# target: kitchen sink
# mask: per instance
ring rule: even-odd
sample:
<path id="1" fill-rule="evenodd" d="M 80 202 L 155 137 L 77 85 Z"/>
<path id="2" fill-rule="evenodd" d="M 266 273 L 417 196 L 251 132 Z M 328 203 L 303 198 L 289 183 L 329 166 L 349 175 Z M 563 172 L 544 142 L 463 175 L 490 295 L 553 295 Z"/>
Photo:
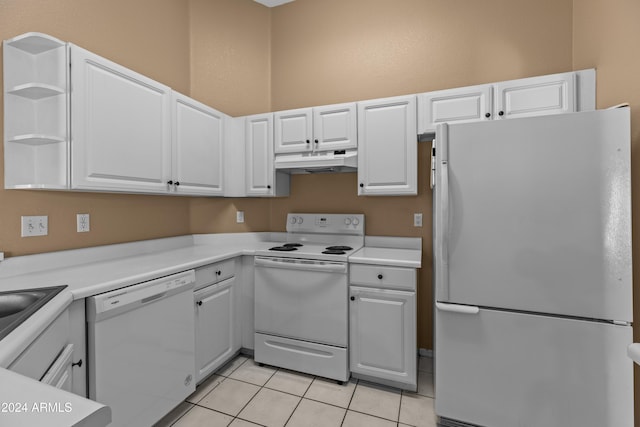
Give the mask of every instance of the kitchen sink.
<path id="1" fill-rule="evenodd" d="M 29 289 L 0 292 L 0 340 L 6 336 L 39 309 L 66 287 L 66 285 L 52 287 Z"/>

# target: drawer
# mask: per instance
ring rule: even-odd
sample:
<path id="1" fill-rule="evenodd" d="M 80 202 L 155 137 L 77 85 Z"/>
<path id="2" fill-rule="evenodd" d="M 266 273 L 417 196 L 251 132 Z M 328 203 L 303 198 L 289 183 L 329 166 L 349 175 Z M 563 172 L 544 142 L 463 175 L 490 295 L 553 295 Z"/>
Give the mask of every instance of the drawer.
<path id="1" fill-rule="evenodd" d="M 195 269 L 196 282 L 195 289 L 198 289 L 204 286 L 221 281 L 234 276 L 235 274 L 235 258 L 208 265 Z"/>
<path id="2" fill-rule="evenodd" d="M 359 264 L 350 264 L 350 284 L 368 286 L 416 291 L 416 270 L 412 268 L 395 267 L 371 265 Z"/>

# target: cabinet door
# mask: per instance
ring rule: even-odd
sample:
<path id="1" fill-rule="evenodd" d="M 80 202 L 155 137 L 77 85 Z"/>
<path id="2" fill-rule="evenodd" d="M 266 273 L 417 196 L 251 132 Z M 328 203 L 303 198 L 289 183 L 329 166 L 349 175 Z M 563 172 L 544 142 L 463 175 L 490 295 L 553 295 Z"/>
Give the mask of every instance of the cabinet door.
<path id="1" fill-rule="evenodd" d="M 235 305 L 236 301 L 234 283 L 236 279 L 232 278 L 208 287 L 194 294 L 196 315 L 196 364 L 197 370 L 196 374 L 198 382 L 226 362 L 235 352 L 238 347 L 238 335 L 235 331 L 239 331 L 235 314 L 236 309 Z"/>
<path id="2" fill-rule="evenodd" d="M 246 118 L 246 156 L 247 161 L 246 190 L 247 195 L 259 196 L 269 195 L 273 194 L 274 177 L 273 150 L 273 115 L 270 113 L 251 116 Z"/>
<path id="3" fill-rule="evenodd" d="M 72 188 L 112 191 L 166 192 L 170 176 L 171 158 L 170 88 L 72 44 L 70 51 L 71 61 L 71 107 L 73 119 L 71 123 Z"/>
<path id="4" fill-rule="evenodd" d="M 502 82 L 495 84 L 495 111 L 496 119 L 507 118 L 533 116 L 571 112 L 575 112 L 575 75 L 571 72 Z"/>
<path id="5" fill-rule="evenodd" d="M 355 103 L 346 103 L 313 108 L 313 131 L 314 137 L 313 142 L 314 150 L 319 151 L 324 151 L 341 150 L 353 148 L 357 148 L 357 123 L 356 116 L 357 112 Z"/>
<path id="6" fill-rule="evenodd" d="M 184 194 L 207 195 L 223 195 L 223 164 L 224 114 L 177 92 L 173 92 L 172 99 L 173 136 L 172 189 L 178 193 Z"/>
<path id="7" fill-rule="evenodd" d="M 435 132 L 436 125 L 440 123 L 458 123 L 491 119 L 492 108 L 492 85 L 480 85 L 425 93 L 418 95 L 418 134 Z"/>
<path id="8" fill-rule="evenodd" d="M 73 372 L 72 360 L 74 348 L 73 344 L 68 344 L 57 358 L 44 376 L 41 381 L 46 384 L 51 385 L 56 388 L 71 392 L 72 390 L 72 370 Z"/>
<path id="9" fill-rule="evenodd" d="M 358 165 L 359 195 L 417 195 L 417 139 L 416 116 L 416 96 L 405 96 L 385 99 L 358 102 Z"/>
<path id="10" fill-rule="evenodd" d="M 275 153 L 307 152 L 312 150 L 311 138 L 312 138 L 312 108 L 299 109 L 284 111 L 274 113 L 274 135 Z"/>
<path id="11" fill-rule="evenodd" d="M 351 372 L 405 384 L 411 389 L 415 389 L 417 385 L 417 374 L 416 361 L 417 355 L 416 332 L 416 305 L 414 292 L 350 286 L 350 366 Z"/>

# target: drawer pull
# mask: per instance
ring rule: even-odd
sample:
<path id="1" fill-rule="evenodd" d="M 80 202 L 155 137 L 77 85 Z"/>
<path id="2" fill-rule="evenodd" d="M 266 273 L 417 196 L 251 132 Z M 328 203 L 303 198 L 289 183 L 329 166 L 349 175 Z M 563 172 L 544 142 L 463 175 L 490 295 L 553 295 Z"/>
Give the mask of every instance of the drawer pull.
<path id="1" fill-rule="evenodd" d="M 383 275 L 382 274 L 378 274 L 377 277 L 380 281 L 381 280 L 383 279 Z"/>

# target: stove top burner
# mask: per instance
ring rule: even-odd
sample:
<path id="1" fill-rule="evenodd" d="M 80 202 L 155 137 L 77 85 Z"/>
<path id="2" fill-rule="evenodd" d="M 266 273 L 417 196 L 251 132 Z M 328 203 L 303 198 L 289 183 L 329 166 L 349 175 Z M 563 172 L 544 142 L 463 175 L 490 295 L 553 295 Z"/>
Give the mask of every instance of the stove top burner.
<path id="1" fill-rule="evenodd" d="M 322 250 L 322 254 L 338 255 L 342 255 L 346 254 L 346 252 L 342 250 L 332 249 L 328 249 L 323 251 Z"/>
<path id="2" fill-rule="evenodd" d="M 270 250 L 277 251 L 296 251 L 297 249 L 297 247 L 293 246 L 278 246 L 274 247 L 268 249 Z"/>
<path id="3" fill-rule="evenodd" d="M 348 251 L 353 249 L 352 247 L 348 246 L 330 246 L 325 248 L 328 251 L 340 251 L 344 253 L 343 251 Z"/>
<path id="4" fill-rule="evenodd" d="M 286 243 L 281 246 L 283 247 L 301 247 L 304 245 L 300 243 Z"/>

